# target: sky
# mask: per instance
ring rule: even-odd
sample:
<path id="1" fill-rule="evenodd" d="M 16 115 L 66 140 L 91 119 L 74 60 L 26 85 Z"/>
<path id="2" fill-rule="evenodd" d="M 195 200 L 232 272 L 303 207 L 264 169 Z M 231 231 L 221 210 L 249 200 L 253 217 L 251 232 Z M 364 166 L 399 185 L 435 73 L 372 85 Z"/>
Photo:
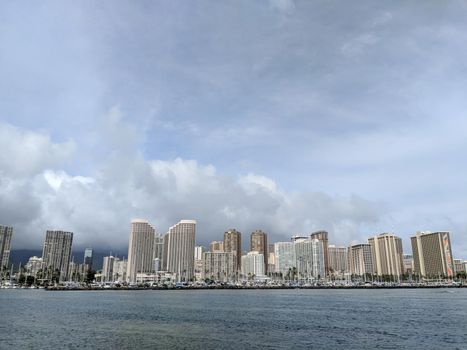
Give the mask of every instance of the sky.
<path id="1" fill-rule="evenodd" d="M 294 234 L 307 234 L 323 228 L 329 232 L 330 244 L 345 245 L 365 242 L 369 236 L 392 231 L 403 239 L 404 252 L 411 253 L 410 238 L 418 231 L 450 230 L 454 257 L 467 259 L 467 3 L 463 1 L 314 1 L 300 0 L 176 1 L 54 1 L 32 2 L 3 1 L 0 5 L 0 224 L 14 226 L 13 249 L 41 249 L 46 229 L 60 229 L 74 232 L 74 247 L 123 250 L 127 248 L 131 218 L 147 218 L 161 234 L 181 219 L 197 219 L 197 244 L 221 239 L 228 228 L 239 229 L 246 249 L 250 232 L 263 228 L 271 241 L 286 241 Z"/>

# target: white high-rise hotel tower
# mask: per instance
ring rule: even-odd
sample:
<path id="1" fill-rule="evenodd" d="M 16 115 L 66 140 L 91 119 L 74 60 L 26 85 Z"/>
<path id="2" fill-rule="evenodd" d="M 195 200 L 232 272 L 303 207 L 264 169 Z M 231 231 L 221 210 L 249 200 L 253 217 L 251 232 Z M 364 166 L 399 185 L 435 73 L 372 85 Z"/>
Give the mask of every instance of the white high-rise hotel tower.
<path id="1" fill-rule="evenodd" d="M 170 228 L 167 234 L 167 270 L 172 273 L 176 274 L 178 281 L 188 281 L 193 280 L 194 274 L 194 258 L 195 234 L 196 220 L 182 220 Z"/>
<path id="2" fill-rule="evenodd" d="M 137 273 L 151 273 L 153 270 L 153 253 L 154 245 L 155 229 L 150 225 L 148 221 L 139 219 L 133 219 L 131 225 L 131 230 L 128 251 L 127 277 L 130 282 L 136 282 Z"/>

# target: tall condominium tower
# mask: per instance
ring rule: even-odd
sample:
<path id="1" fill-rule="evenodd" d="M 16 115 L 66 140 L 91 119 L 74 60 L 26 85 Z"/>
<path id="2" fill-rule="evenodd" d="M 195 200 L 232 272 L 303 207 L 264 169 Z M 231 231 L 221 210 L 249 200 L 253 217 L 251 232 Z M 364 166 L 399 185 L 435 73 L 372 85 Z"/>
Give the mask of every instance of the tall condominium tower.
<path id="1" fill-rule="evenodd" d="M 44 243 L 42 257 L 44 266 L 48 271 L 51 278 L 53 273 L 58 270 L 60 280 L 66 280 L 68 277 L 69 266 L 71 255 L 73 237 L 73 233 L 59 230 L 48 230 L 46 233 L 46 237 Z"/>
<path id="2" fill-rule="evenodd" d="M 236 270 L 239 271 L 241 270 L 241 259 L 242 253 L 241 248 L 242 250 L 241 241 L 241 233 L 235 229 L 230 229 L 224 233 L 224 252 L 231 252 L 235 254 L 235 262 Z"/>
<path id="3" fill-rule="evenodd" d="M 150 225 L 148 221 L 139 219 L 134 219 L 131 223 L 131 231 L 129 241 L 128 255 L 127 272 L 127 277 L 130 282 L 136 282 L 137 278 L 137 273 L 151 273 L 153 269 L 153 255 L 154 243 L 155 229 Z"/>
<path id="4" fill-rule="evenodd" d="M 329 270 L 328 247 L 328 232 L 323 230 L 322 231 L 318 231 L 311 234 L 310 237 L 312 239 L 316 239 L 320 240 L 323 244 L 324 254 L 324 272 L 327 277 Z"/>
<path id="5" fill-rule="evenodd" d="M 384 233 L 377 236 L 368 238 L 368 241 L 372 249 L 372 256 L 374 267 L 374 271 L 377 275 L 381 276 L 385 275 L 398 276 L 402 275 L 404 272 L 403 257 L 402 240 L 398 237 L 391 233 Z"/>
<path id="6" fill-rule="evenodd" d="M 90 248 L 86 248 L 84 252 L 84 257 L 83 261 L 84 265 L 87 265 L 86 269 L 92 269 L 93 261 L 93 250 Z"/>
<path id="7" fill-rule="evenodd" d="M 196 220 L 181 220 L 180 222 L 170 228 L 168 234 L 167 259 L 167 268 L 168 272 L 175 273 L 177 276 L 179 281 L 188 281 L 193 280 L 194 274 L 194 258 L 195 236 Z"/>
<path id="8" fill-rule="evenodd" d="M 346 247 L 338 247 L 334 245 L 328 245 L 328 255 L 329 265 L 328 265 L 330 273 L 334 274 L 341 275 L 348 272 L 348 252 Z"/>
<path id="9" fill-rule="evenodd" d="M 114 266 L 115 260 L 114 256 L 105 256 L 103 259 L 102 277 L 102 281 L 104 282 L 108 282 L 113 281 L 114 270 Z"/>
<path id="10" fill-rule="evenodd" d="M 264 259 L 264 274 L 268 273 L 267 267 L 268 269 L 268 251 L 267 234 L 261 230 L 257 230 L 251 233 L 250 242 L 250 251 L 254 251 L 258 252 L 263 255 Z"/>
<path id="11" fill-rule="evenodd" d="M 295 263 L 294 265 L 297 269 L 297 277 L 300 279 L 310 278 L 313 274 L 313 245 L 312 241 L 308 238 L 298 238 L 294 237 L 296 238 L 292 238 L 294 247 L 295 255 Z"/>
<path id="12" fill-rule="evenodd" d="M 0 225 L 0 270 L 2 270 L 8 267 L 9 263 L 10 250 L 11 246 L 11 240 L 13 231 L 13 227 Z"/>
<path id="13" fill-rule="evenodd" d="M 281 274 L 285 276 L 291 268 L 295 267 L 295 250 L 293 242 L 277 242 L 274 244 L 275 264 L 275 272 Z"/>
<path id="14" fill-rule="evenodd" d="M 358 244 L 349 247 L 348 250 L 349 267 L 350 273 L 354 275 L 363 276 L 367 274 L 374 274 L 373 256 L 372 251 L 370 244 Z"/>
<path id="15" fill-rule="evenodd" d="M 440 276 L 453 277 L 454 275 L 454 268 L 451 247 L 449 232 L 418 232 L 411 240 L 414 263 L 414 272 L 424 277 L 431 278 Z"/>

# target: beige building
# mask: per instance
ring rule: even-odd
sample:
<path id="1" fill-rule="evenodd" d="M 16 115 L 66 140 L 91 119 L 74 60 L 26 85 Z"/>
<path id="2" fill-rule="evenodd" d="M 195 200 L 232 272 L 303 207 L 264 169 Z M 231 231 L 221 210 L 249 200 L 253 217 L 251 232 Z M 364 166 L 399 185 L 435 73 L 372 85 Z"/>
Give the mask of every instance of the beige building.
<path id="1" fill-rule="evenodd" d="M 263 273 L 265 276 L 268 272 L 268 251 L 267 234 L 261 230 L 257 230 L 251 233 L 250 242 L 250 251 L 252 252 L 254 251 L 259 253 L 263 255 L 264 262 L 264 266 Z"/>
<path id="2" fill-rule="evenodd" d="M 418 232 L 411 240 L 414 263 L 414 272 L 426 278 L 453 277 L 455 273 L 452 254 L 449 232 Z"/>
<path id="3" fill-rule="evenodd" d="M 219 281 L 224 282 L 231 281 L 235 280 L 237 276 L 235 256 L 235 253 L 231 252 L 203 252 L 203 278 L 210 278 Z"/>
<path id="4" fill-rule="evenodd" d="M 137 281 L 136 277 L 137 273 L 150 273 L 153 269 L 153 254 L 155 233 L 155 229 L 150 225 L 148 221 L 140 219 L 133 219 L 131 225 L 131 229 L 128 252 L 127 275 L 129 282 L 135 282 Z"/>
<path id="5" fill-rule="evenodd" d="M 368 241 L 371 247 L 374 269 L 374 273 L 380 276 L 390 275 L 391 276 L 401 276 L 404 272 L 402 241 L 400 238 L 391 233 L 384 233 L 377 236 L 368 238 Z"/>
<path id="6" fill-rule="evenodd" d="M 10 251 L 11 247 L 11 240 L 13 232 L 13 228 L 9 226 L 6 226 L 0 225 L 0 271 L 7 268 L 9 264 Z"/>
<path id="7" fill-rule="evenodd" d="M 47 270 L 47 274 L 46 278 L 52 278 L 57 270 L 59 274 L 59 281 L 67 281 L 72 248 L 73 233 L 59 230 L 48 230 L 46 233 L 46 237 L 44 243 L 42 257 L 44 266 Z"/>
<path id="8" fill-rule="evenodd" d="M 328 232 L 323 230 L 322 231 L 318 231 L 311 234 L 310 236 L 311 240 L 316 239 L 323 243 L 324 255 L 324 272 L 326 277 L 329 273 L 329 267 L 328 246 Z"/>
<path id="9" fill-rule="evenodd" d="M 349 271 L 352 275 L 363 276 L 367 274 L 374 274 L 373 256 L 372 251 L 370 244 L 356 244 L 358 245 L 353 245 L 348 248 Z"/>
<path id="10" fill-rule="evenodd" d="M 224 252 L 224 242 L 222 241 L 212 241 L 209 246 L 209 251 L 212 252 Z"/>
<path id="11" fill-rule="evenodd" d="M 194 263 L 195 241 L 196 220 L 181 220 L 180 222 L 170 228 L 167 237 L 168 241 L 167 244 L 167 271 L 176 275 L 178 281 L 190 281 L 194 279 Z"/>
<path id="12" fill-rule="evenodd" d="M 227 252 L 232 252 L 235 254 L 236 268 L 237 271 L 241 271 L 241 258 L 242 254 L 241 247 L 241 233 L 238 231 L 234 229 L 230 229 L 224 233 L 224 251 Z"/>
<path id="13" fill-rule="evenodd" d="M 340 247 L 333 245 L 328 245 L 328 264 L 329 272 L 335 275 L 342 275 L 348 271 L 348 249 L 345 247 Z"/>

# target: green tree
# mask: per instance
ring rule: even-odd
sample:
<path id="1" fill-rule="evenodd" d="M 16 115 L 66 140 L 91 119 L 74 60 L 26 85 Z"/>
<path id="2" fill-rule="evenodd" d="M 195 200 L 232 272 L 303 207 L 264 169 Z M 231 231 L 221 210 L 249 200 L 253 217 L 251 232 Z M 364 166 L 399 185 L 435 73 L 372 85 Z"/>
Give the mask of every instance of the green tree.
<path id="1" fill-rule="evenodd" d="M 93 269 L 88 269 L 85 276 L 84 282 L 87 284 L 88 284 L 92 283 L 95 279 L 95 277 L 96 271 L 92 270 Z"/>

